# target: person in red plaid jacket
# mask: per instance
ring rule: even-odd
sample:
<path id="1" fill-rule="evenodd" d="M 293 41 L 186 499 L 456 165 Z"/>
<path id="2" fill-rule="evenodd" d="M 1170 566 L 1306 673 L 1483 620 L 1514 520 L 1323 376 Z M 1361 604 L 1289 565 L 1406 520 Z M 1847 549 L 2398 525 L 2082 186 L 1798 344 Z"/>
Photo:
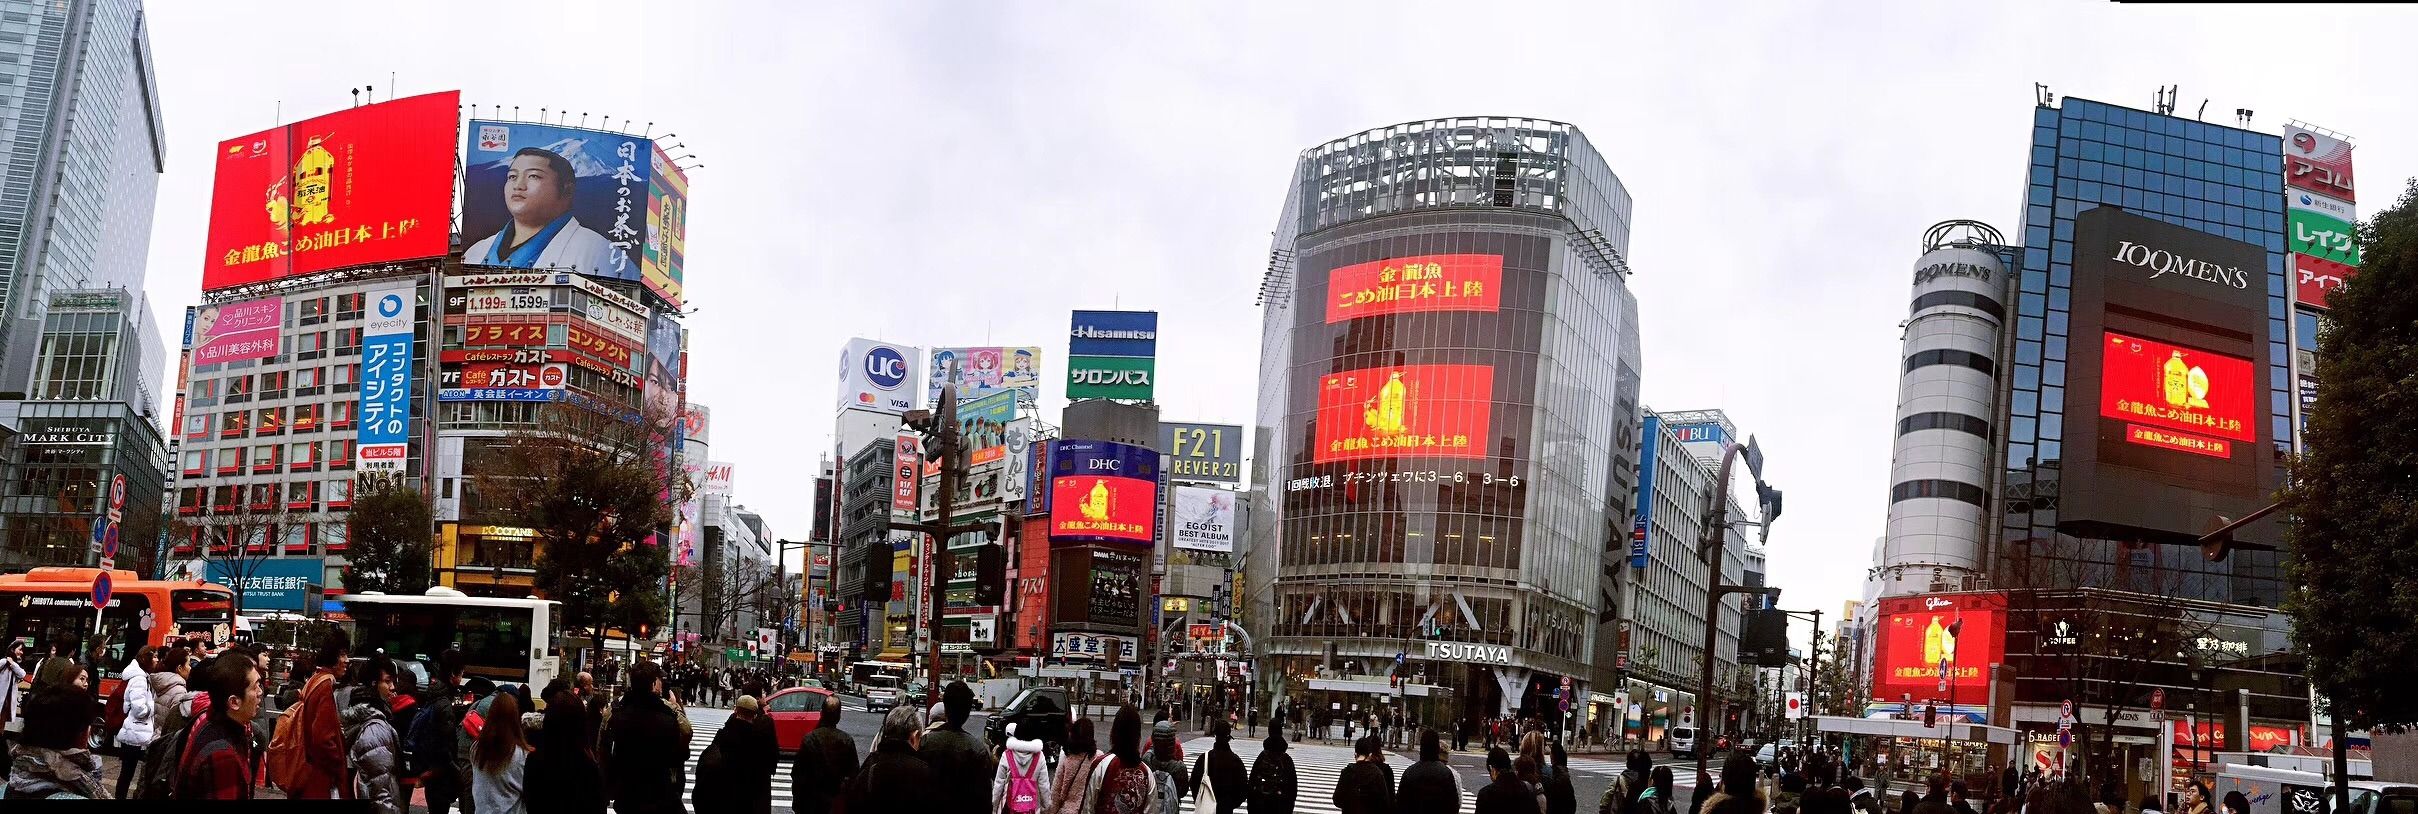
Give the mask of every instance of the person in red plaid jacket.
<path id="1" fill-rule="evenodd" d="M 195 673 L 203 693 L 195 698 L 197 706 L 206 701 L 208 707 L 195 726 L 179 762 L 176 800 L 249 800 L 254 798 L 254 779 L 261 757 L 254 748 L 250 725 L 261 709 L 262 673 L 255 659 L 238 650 L 216 656 Z"/>

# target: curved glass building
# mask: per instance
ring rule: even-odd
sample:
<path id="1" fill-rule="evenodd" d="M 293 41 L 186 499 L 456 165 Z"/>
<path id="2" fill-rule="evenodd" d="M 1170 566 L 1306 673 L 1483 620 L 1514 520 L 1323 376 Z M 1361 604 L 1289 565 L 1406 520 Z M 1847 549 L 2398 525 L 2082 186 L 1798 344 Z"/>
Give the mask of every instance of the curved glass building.
<path id="1" fill-rule="evenodd" d="M 1409 121 L 1311 147 L 1300 155 L 1261 292 L 1264 314 L 1250 595 L 1262 645 L 1263 689 L 1281 703 L 1366 712 L 1399 699 L 1421 722 L 1525 712 L 1551 718 L 1609 668 L 1610 654 L 1595 652 L 1599 623 L 1608 629 L 1618 561 L 1626 558 L 1637 462 L 1639 347 L 1635 299 L 1624 283 L 1632 199 L 1577 127 L 1545 120 L 1483 117 Z"/>

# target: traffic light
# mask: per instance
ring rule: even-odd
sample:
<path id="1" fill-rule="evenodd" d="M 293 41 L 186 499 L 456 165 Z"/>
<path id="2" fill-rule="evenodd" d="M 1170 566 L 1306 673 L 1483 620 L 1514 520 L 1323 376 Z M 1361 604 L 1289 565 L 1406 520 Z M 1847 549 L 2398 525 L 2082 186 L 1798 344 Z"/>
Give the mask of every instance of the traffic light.
<path id="1" fill-rule="evenodd" d="M 976 562 L 976 577 L 973 600 L 976 605 L 998 606 L 1004 603 L 1004 554 L 1002 545 L 994 541 L 985 544 L 973 552 Z"/>
<path id="2" fill-rule="evenodd" d="M 864 574 L 858 598 L 869 603 L 883 603 L 892 599 L 893 565 L 893 554 L 887 541 L 877 541 L 861 547 L 857 554 L 858 566 Z"/>
<path id="3" fill-rule="evenodd" d="M 1934 727 L 1938 725 L 1938 710 L 1936 704 L 1926 704 L 1924 708 L 1924 727 Z"/>
<path id="4" fill-rule="evenodd" d="M 637 625 L 638 639 L 645 639 L 650 637 L 652 628 L 651 623 L 642 622 Z"/>

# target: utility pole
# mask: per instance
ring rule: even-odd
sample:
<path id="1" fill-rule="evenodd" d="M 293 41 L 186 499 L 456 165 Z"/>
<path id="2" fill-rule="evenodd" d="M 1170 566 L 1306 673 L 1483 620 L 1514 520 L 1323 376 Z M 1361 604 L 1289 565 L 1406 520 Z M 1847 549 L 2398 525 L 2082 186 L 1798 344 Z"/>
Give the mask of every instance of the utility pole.
<path id="1" fill-rule="evenodd" d="M 942 617 L 945 610 L 945 589 L 948 579 L 937 560 L 946 555 L 948 542 L 959 534 L 982 532 L 997 527 L 990 521 L 952 526 L 955 487 L 965 473 L 964 451 L 957 418 L 956 367 L 952 362 L 944 372 L 940 399 L 934 410 L 917 410 L 906 413 L 904 422 L 924 436 L 927 450 L 941 464 L 935 499 L 936 518 L 934 523 L 892 523 L 890 528 L 918 532 L 931 538 L 931 551 L 917 554 L 926 558 L 931 577 L 923 586 L 928 595 L 926 627 L 930 641 L 927 670 L 928 679 L 926 704 L 939 695 L 942 676 Z"/>
<path id="2" fill-rule="evenodd" d="M 1730 485 L 1735 463 L 1743 454 L 1755 479 L 1762 514 L 1760 534 L 1767 541 L 1770 524 L 1779 514 L 1781 493 L 1761 480 L 1762 454 L 1751 435 L 1746 444 L 1725 443 L 1723 456 L 1708 496 L 1699 542 L 1699 557 L 1709 566 L 1703 643 L 1701 648 L 1698 707 L 1702 716 L 1696 722 L 1699 741 L 1706 737 L 1705 723 L 1721 711 L 1713 708 L 1715 659 L 1723 597 L 1735 593 L 1769 593 L 1771 589 L 1722 584 L 1721 564 L 1726 546 L 1726 536 L 1731 524 L 1728 515 Z M 1709 772 L 1709 749 L 1700 748 L 1696 751 L 1698 782 Z"/>

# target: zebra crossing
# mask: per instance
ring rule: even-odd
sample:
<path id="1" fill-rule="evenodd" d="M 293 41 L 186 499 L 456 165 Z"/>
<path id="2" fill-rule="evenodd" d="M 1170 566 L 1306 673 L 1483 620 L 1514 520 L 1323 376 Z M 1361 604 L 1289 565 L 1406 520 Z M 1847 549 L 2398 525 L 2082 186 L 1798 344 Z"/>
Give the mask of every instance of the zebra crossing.
<path id="1" fill-rule="evenodd" d="M 1295 814 L 1341 814 L 1332 801 L 1332 794 L 1341 773 L 1355 758 L 1352 747 L 1295 742 L 1285 748 L 1295 767 L 1297 792 Z M 1253 766 L 1264 745 L 1265 741 L 1234 738 L 1228 743 L 1247 769 Z M 1214 739 L 1199 736 L 1182 744 L 1188 767 L 1191 760 L 1214 747 Z M 1461 811 L 1475 811 L 1476 789 L 1463 784 Z M 1183 814 L 1215 814 L 1197 810 L 1197 800 L 1186 797 Z M 1393 766 L 1397 778 L 1408 765 L 1398 754 L 1388 760 Z"/>
<path id="2" fill-rule="evenodd" d="M 711 708 L 693 707 L 688 710 L 691 725 L 690 750 L 683 771 L 683 788 L 682 799 L 684 806 L 694 797 L 697 769 L 700 762 L 715 736 L 731 717 L 728 710 Z M 772 805 L 776 811 L 791 811 L 792 797 L 788 760 L 784 758 L 776 767 L 770 789 Z"/>

